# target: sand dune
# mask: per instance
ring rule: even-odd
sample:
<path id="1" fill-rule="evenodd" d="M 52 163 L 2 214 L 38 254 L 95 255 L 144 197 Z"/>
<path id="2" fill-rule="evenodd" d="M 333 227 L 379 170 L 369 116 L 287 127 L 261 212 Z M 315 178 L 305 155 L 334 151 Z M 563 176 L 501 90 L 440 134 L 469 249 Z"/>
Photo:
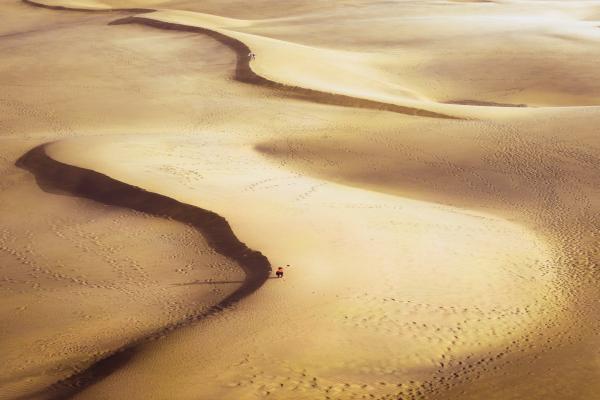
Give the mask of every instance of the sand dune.
<path id="1" fill-rule="evenodd" d="M 444 371 L 447 360 L 470 359 L 494 341 L 496 350 L 486 356 L 500 361 L 519 344 L 537 322 L 552 330 L 559 312 L 560 296 L 552 273 L 550 252 L 529 233 L 519 227 L 492 217 L 343 187 L 298 174 L 273 169 L 234 137 L 222 134 L 210 143 L 189 138 L 144 139 L 145 146 L 137 151 L 132 146 L 139 138 L 63 141 L 48 148 L 52 157 L 89 168 L 111 164 L 105 171 L 120 180 L 140 182 L 149 190 L 173 193 L 185 203 L 200 198 L 202 204 L 228 216 L 237 233 L 250 239 L 251 246 L 262 249 L 279 264 L 292 259 L 294 265 L 289 271 L 292 286 L 273 288 L 246 299 L 231 319 L 211 321 L 206 329 L 183 331 L 155 347 L 141 349 L 140 361 L 129 364 L 129 369 L 111 376 L 80 397 L 93 398 L 104 392 L 125 392 L 129 396 L 171 393 L 179 398 L 216 397 L 246 398 L 267 391 L 281 397 L 312 398 L 335 393 L 342 399 L 362 394 L 364 384 L 378 397 L 407 394 L 417 386 L 434 384 L 427 377 L 435 371 Z M 165 165 L 193 157 L 192 170 L 212 170 L 211 174 L 188 190 L 180 186 L 178 170 L 157 182 L 150 179 Z M 177 389 L 157 378 L 149 388 L 147 378 L 156 364 L 169 365 L 168 379 Z M 196 385 L 183 372 L 199 359 L 211 361 L 195 375 Z M 226 337 L 225 332 L 239 328 L 239 322 L 254 333 L 251 338 Z M 400 389 L 388 378 L 401 371 L 414 382 Z M 227 341 L 228 352 L 219 345 L 211 345 L 217 352 L 208 351 L 201 343 Z M 123 162 L 122 150 L 132 159 L 150 161 L 142 165 Z M 246 352 L 260 357 L 256 363 L 242 363 Z M 237 207 L 241 202 L 251 209 L 270 211 L 247 213 Z M 301 326 L 310 326 L 311 341 L 302 332 Z M 351 251 L 368 243 L 368 249 L 358 252 Z M 476 342 L 489 335 L 490 339 L 480 346 Z M 248 382 L 243 377 L 260 373 Z M 543 299 L 553 292 L 552 303 Z M 520 265 L 518 272 L 506 266 Z M 132 375 L 145 377 L 138 383 Z M 337 360 L 332 366 L 325 359 Z M 220 387 L 231 387 L 225 394 Z M 315 377 L 320 384 L 310 382 Z"/>
<path id="2" fill-rule="evenodd" d="M 57 162 L 47 156 L 44 147 L 36 147 L 18 160 L 17 165 L 30 171 L 35 175 L 39 185 L 51 191 L 60 191 L 113 206 L 121 207 L 185 223 L 199 230 L 207 240 L 208 245 L 220 254 L 237 262 L 243 269 L 245 277 L 240 283 L 238 288 L 214 306 L 163 327 L 119 348 L 113 349 L 89 367 L 63 382 L 59 382 L 48 391 L 50 395 L 63 397 L 82 390 L 101 376 L 108 373 L 126 361 L 141 343 L 162 337 L 172 331 L 216 313 L 221 312 L 260 287 L 268 277 L 271 269 L 268 261 L 260 252 L 251 251 L 237 239 L 224 219 L 213 213 L 174 201 L 166 197 L 115 181 L 101 174 Z M 211 285 L 215 281 L 210 279 L 205 282 Z M 224 283 L 237 283 L 230 280 Z"/>
<path id="3" fill-rule="evenodd" d="M 408 399 L 593 399 L 598 391 L 598 218 L 599 143 L 594 128 L 598 115 L 594 48 L 599 38 L 590 2 L 367 2 L 275 2 L 107 1 L 43 1 L 49 10 L 15 2 L 3 3 L 9 17 L 0 39 L 0 84 L 6 92 L 0 98 L 2 149 L 1 236 L 3 319 L 9 322 L 0 334 L 10 361 L 1 372 L 1 398 L 253 399 L 257 398 Z M 257 265 L 248 265 L 246 246 L 263 252 L 275 266 L 290 264 L 284 280 L 266 280 L 267 259 L 255 252 Z M 85 199 L 41 193 L 30 176 L 12 165 L 18 160 L 34 174 L 43 189 L 58 189 Z M 19 227 L 28 210 L 13 213 L 21 201 L 32 210 L 35 227 Z M 116 11 L 108 13 L 72 12 L 60 8 Z M 46 313 L 64 314 L 52 321 Z"/>
<path id="4" fill-rule="evenodd" d="M 53 2 L 54 1 L 40 2 L 32 0 L 22 0 L 24 3 L 39 7 L 47 8 L 54 10 L 85 11 L 95 12 L 104 11 L 110 12 L 115 11 L 127 11 L 139 13 L 153 11 L 153 9 L 145 8 L 137 8 L 133 6 L 120 8 L 118 7 L 112 7 L 105 3 L 100 1 L 89 0 L 79 1 L 70 1 L 67 3 L 59 1 Z"/>
<path id="5" fill-rule="evenodd" d="M 437 104 L 467 100 L 506 104 L 525 104 L 535 106 L 579 106 L 598 105 L 597 72 L 591 66 L 598 62 L 594 49 L 600 40 L 600 33 L 591 3 L 558 3 L 553 1 L 456 4 L 450 7 L 442 2 L 373 2 L 355 1 L 335 8 L 314 4 L 318 11 L 308 10 L 298 18 L 247 18 L 243 20 L 228 18 L 216 27 L 221 32 L 263 52 L 253 63 L 253 69 L 261 76 L 292 85 L 436 111 L 443 114 L 462 115 L 463 110 Z M 215 28 L 206 13 L 215 12 L 215 6 L 210 3 L 199 5 L 186 2 L 172 5 L 165 1 L 156 7 L 161 11 L 143 17 L 182 25 L 203 26 L 209 29 Z M 468 54 L 464 53 L 464 42 L 469 44 Z M 62 6 L 70 7 L 69 1 L 61 1 Z M 333 26 L 326 21 L 339 19 Z M 403 9 L 401 15 L 397 11 L 400 3 Z M 371 29 L 374 22 L 379 29 Z"/>
<path id="6" fill-rule="evenodd" d="M 237 53 L 238 59 L 236 70 L 236 79 L 242 81 L 275 89 L 295 98 L 308 100 L 325 104 L 340 105 L 359 108 L 366 108 L 396 112 L 411 115 L 417 115 L 438 118 L 458 118 L 451 116 L 415 107 L 401 105 L 383 101 L 385 98 L 375 97 L 376 101 L 367 97 L 361 97 L 361 92 L 351 92 L 337 89 L 328 85 L 323 85 L 326 81 L 312 82 L 299 82 L 295 80 L 289 81 L 283 76 L 275 75 L 270 79 L 254 72 L 250 65 L 248 55 L 256 48 L 262 49 L 262 46 L 256 46 L 254 41 L 248 40 L 252 45 L 230 38 L 231 33 L 223 34 L 220 29 L 211 30 L 200 26 L 169 22 L 153 13 L 153 18 L 135 17 L 128 17 L 112 22 L 116 24 L 138 23 L 164 29 L 169 29 L 206 34 L 217 39 L 231 48 Z M 310 78 L 310 74 L 299 74 L 298 68 L 303 69 L 302 65 L 298 64 L 291 76 L 305 76 Z M 279 48 L 287 48 L 289 43 L 279 43 Z M 287 65 L 280 69 L 289 73 L 290 67 Z M 332 58 L 339 61 L 339 55 L 332 54 Z M 356 82 L 357 76 L 345 78 Z M 261 52 L 261 60 L 263 55 L 272 53 L 268 51 Z M 282 56 L 280 51 L 273 51 L 278 57 Z M 305 56 L 306 59 L 313 60 L 318 57 Z M 330 61 L 330 73 L 335 68 Z M 256 64 L 266 64 L 273 65 L 266 62 Z M 355 63 L 347 59 L 347 63 Z M 284 59 L 290 59 L 284 54 Z M 345 87 L 338 84 L 336 87 Z M 292 86 L 297 83 L 301 86 Z M 269 72 L 264 75 L 269 77 Z M 177 17 L 176 22 L 181 20 Z"/>

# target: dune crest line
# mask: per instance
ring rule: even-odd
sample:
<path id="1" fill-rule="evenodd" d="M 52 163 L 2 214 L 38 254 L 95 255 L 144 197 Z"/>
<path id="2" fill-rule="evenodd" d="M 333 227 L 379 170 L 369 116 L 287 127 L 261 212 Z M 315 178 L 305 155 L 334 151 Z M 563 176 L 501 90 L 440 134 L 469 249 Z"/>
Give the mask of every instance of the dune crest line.
<path id="1" fill-rule="evenodd" d="M 302 87 L 289 85 L 266 78 L 256 73 L 251 67 L 248 54 L 252 52 L 249 46 L 240 40 L 209 28 L 164 21 L 134 15 L 115 20 L 108 25 L 135 24 L 148 26 L 160 29 L 197 33 L 206 35 L 218 41 L 233 50 L 237 55 L 236 69 L 234 78 L 238 81 L 269 88 L 280 92 L 288 97 L 320 104 L 385 111 L 414 116 L 458 120 L 464 120 L 465 118 L 444 114 L 420 108 L 404 106 L 390 103 Z M 142 14 L 152 13 L 159 10 L 153 9 L 124 9 L 118 8 L 96 9 L 86 9 L 72 8 L 65 6 L 50 6 L 31 0 L 22 0 L 27 4 L 40 7 L 61 10 L 86 11 L 86 12 L 127 11 Z"/>
<path id="2" fill-rule="evenodd" d="M 159 217 L 168 218 L 190 225 L 200 232 L 215 251 L 237 262 L 245 273 L 245 279 L 239 288 L 217 304 L 202 312 L 189 316 L 182 320 L 163 327 L 145 336 L 132 341 L 113 351 L 78 373 L 51 386 L 46 394 L 53 399 L 61 399 L 68 398 L 107 376 L 126 363 L 140 345 L 161 337 L 174 330 L 193 323 L 222 311 L 260 288 L 269 277 L 271 266 L 267 258 L 261 252 L 250 249 L 236 237 L 229 224 L 224 218 L 213 212 L 180 202 L 169 197 L 118 181 L 98 172 L 62 163 L 46 155 L 45 144 L 34 148 L 17 160 L 16 165 L 32 173 L 35 177 L 39 186 L 45 191 L 70 195 L 90 199 L 103 204 L 131 209 Z"/>

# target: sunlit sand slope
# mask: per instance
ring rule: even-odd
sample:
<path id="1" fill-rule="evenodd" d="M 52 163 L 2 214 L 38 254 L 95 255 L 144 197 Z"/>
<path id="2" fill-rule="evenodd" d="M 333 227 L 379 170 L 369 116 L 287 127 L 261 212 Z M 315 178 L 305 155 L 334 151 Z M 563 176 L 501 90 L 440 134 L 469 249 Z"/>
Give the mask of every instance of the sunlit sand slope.
<path id="1" fill-rule="evenodd" d="M 126 41 L 107 25 L 115 16 L 57 12 L 30 7 L 17 2 L 6 2 L 1 5 L 3 18 L 0 51 L 0 168 L 2 179 L 0 183 L 0 281 L 1 311 L 0 347 L 4 356 L 0 372 L 0 399 L 24 398 L 37 393 L 38 398 L 48 398 L 46 391 L 56 382 L 73 375 L 119 348 L 202 312 L 225 298 L 243 283 L 245 274 L 236 262 L 218 253 L 196 229 L 181 223 L 125 208 L 110 207 L 60 191 L 56 185 L 39 185 L 31 172 L 14 165 L 24 154 L 41 143 L 93 131 L 106 116 L 129 123 L 137 118 L 128 108 L 144 89 L 156 93 L 171 84 L 146 86 L 147 82 L 162 73 L 147 60 L 155 53 L 160 35 L 156 37 L 151 50 L 138 48 L 141 30 L 130 26 Z M 210 57 L 199 58 L 190 50 L 193 39 L 182 38 L 180 44 L 167 43 L 158 59 L 165 60 L 177 53 L 182 75 L 170 73 L 168 79 L 183 79 L 192 64 L 197 68 L 200 60 L 210 64 Z M 228 54 L 217 45 L 213 53 L 219 60 L 221 70 Z M 150 78 L 137 80 L 143 64 Z M 118 99 L 119 105 L 111 101 L 98 103 L 98 98 Z M 126 53 L 129 64 L 120 63 Z M 74 103 L 79 111 L 72 113 Z"/>
<path id="2" fill-rule="evenodd" d="M 145 3 L 162 11 L 143 16 L 150 19 L 214 29 L 247 43 L 258 54 L 252 68 L 267 78 L 300 86 L 415 106 L 414 99 L 423 101 L 427 109 L 441 112 L 448 109 L 426 103 L 430 101 L 448 103 L 517 106 L 522 105 L 539 106 L 600 105 L 599 71 L 594 66 L 599 60 L 595 50 L 600 43 L 599 13 L 594 2 L 519 1 L 483 2 L 394 1 L 390 2 L 351 1 L 334 5 L 321 2 L 291 2 L 289 9 L 272 15 L 277 8 L 270 2 L 247 7 L 235 3 L 231 4 L 163 1 Z M 115 7 L 140 7 L 140 1 L 112 2 Z M 78 5 L 68 1 L 38 2 L 58 4 L 67 7 Z M 205 14 L 228 16 L 217 23 Z"/>
<path id="3" fill-rule="evenodd" d="M 0 372 L 1 398 L 18 398 L 23 394 L 42 390 L 132 341 L 199 313 L 237 289 L 245 276 L 233 262 L 215 252 L 197 231 L 190 227 L 143 213 L 120 208 L 112 208 L 90 201 L 43 192 L 29 173 L 11 165 L 28 146 L 3 139 L 3 172 L 1 214 L 0 245 L 2 305 L 0 311 L 3 323 L 0 333 L 4 357 Z M 210 281 L 224 281 L 232 283 L 211 285 Z M 200 286 L 194 282 L 207 282 Z"/>
<path id="4" fill-rule="evenodd" d="M 82 394 L 80 398 L 93 398 L 106 391 L 125 391 L 129 397 L 177 391 L 177 398 L 203 397 L 250 398 L 267 391 L 286 397 L 311 398 L 337 393 L 340 398 L 350 398 L 366 391 L 382 396 L 409 393 L 455 359 L 479 361 L 482 353 L 495 361 L 508 357 L 515 345 L 538 329 L 553 330 L 542 322 L 559 312 L 560 296 L 548 300 L 547 295 L 559 293 L 549 249 L 532 234 L 517 225 L 489 216 L 345 187 L 273 167 L 236 135 L 223 133 L 213 139 L 174 138 L 144 138 L 144 146 L 135 150 L 140 137 L 64 141 L 48 147 L 52 158 L 94 169 L 98 166 L 116 179 L 143 184 L 147 190 L 169 192 L 181 201 L 198 204 L 228 216 L 235 229 L 252 246 L 263 249 L 278 265 L 290 262 L 289 283 L 274 282 L 244 302 L 236 312 L 239 318 L 210 321 L 205 332 L 227 346 L 212 346 L 214 353 L 201 345 L 198 329 L 184 330 L 158 347 L 149 346 L 139 361 Z M 210 171 L 189 190 L 180 185 L 186 170 Z M 149 388 L 147 377 L 157 363 L 170 366 L 160 374 L 170 373 Z M 211 361 L 193 377 L 199 384 L 191 384 L 189 375 L 181 374 L 195 363 L 198 358 Z M 163 166 L 185 161 L 185 170 L 162 174 Z M 254 333 L 250 337 L 225 334 L 242 326 Z M 394 380 L 395 373 L 404 375 L 408 388 L 399 388 Z M 252 354 L 253 362 L 243 362 L 245 354 Z M 144 377 L 137 385 L 131 375 Z M 244 377 L 258 375 L 249 381 Z"/>

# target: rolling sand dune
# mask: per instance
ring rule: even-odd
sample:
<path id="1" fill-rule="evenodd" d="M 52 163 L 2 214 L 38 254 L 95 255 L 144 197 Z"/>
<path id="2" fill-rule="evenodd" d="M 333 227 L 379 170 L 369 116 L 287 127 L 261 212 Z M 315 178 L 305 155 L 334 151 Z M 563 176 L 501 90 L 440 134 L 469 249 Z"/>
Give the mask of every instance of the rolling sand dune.
<path id="1" fill-rule="evenodd" d="M 249 250 L 243 243 L 239 242 L 224 219 L 216 214 L 185 204 L 179 203 L 169 198 L 118 182 L 100 174 L 54 161 L 46 155 L 44 147 L 38 147 L 30 151 L 17 161 L 17 165 L 28 170 L 34 174 L 39 185 L 50 190 L 59 190 L 80 197 L 89 198 L 101 203 L 155 215 L 184 223 L 199 230 L 207 240 L 207 244 L 217 252 L 237 262 L 242 268 L 245 274 L 244 280 L 220 282 L 226 284 L 239 284 L 235 290 L 213 307 L 162 327 L 158 330 L 114 350 L 92 369 L 88 369 L 82 374 L 78 374 L 76 379 L 82 382 L 93 379 L 127 360 L 131 352 L 139 343 L 161 337 L 176 329 L 226 309 L 236 302 L 259 288 L 269 276 L 270 265 L 267 259 L 259 253 Z M 59 384 L 56 391 L 63 397 L 74 390 Z M 185 283 L 180 285 L 217 284 L 215 279 Z M 77 385 L 76 391 L 83 390 L 85 383 Z M 86 282 L 73 279 L 79 283 L 86 284 Z"/>
<path id="2" fill-rule="evenodd" d="M 205 309 L 236 290 L 243 275 L 232 261 L 216 253 L 194 229 L 167 220 L 161 221 L 144 213 L 100 206 L 92 202 L 41 192 L 25 171 L 3 164 L 2 232 L 0 242 L 2 268 L 2 343 L 3 357 L 1 398 L 20 398 L 23 394 L 44 390 L 59 380 L 74 373 L 79 366 L 88 364 L 122 346 L 182 320 L 203 313 Z M 13 146 L 6 138 L 3 142 L 3 154 L 9 156 L 23 151 L 27 146 Z M 201 286 L 183 284 L 196 281 L 209 283 Z M 210 281 L 225 281 L 231 284 L 211 284 Z"/>
<path id="3" fill-rule="evenodd" d="M 166 15 L 153 13 L 152 18 L 136 17 L 128 17 L 113 22 L 112 24 L 138 23 L 164 29 L 168 29 L 205 34 L 215 38 L 231 48 L 237 53 L 238 59 L 235 77 L 240 81 L 277 89 L 288 95 L 298 98 L 326 104 L 341 105 L 360 108 L 369 108 L 379 110 L 384 110 L 406 114 L 442 118 L 455 118 L 451 116 L 412 107 L 386 102 L 387 97 L 377 96 L 376 100 L 360 97 L 361 91 L 360 87 L 353 90 L 343 90 L 337 91 L 336 88 L 345 88 L 344 82 L 360 82 L 359 75 L 350 73 L 339 83 L 333 87 L 325 80 L 310 81 L 311 75 L 306 69 L 308 62 L 299 63 L 296 55 L 305 53 L 302 58 L 308 61 L 318 59 L 322 62 L 330 59 L 328 63 L 319 65 L 318 70 L 327 69 L 329 73 L 338 72 L 332 60 L 340 61 L 340 54 L 333 54 L 319 55 L 312 51 L 308 50 L 293 52 L 295 56 L 294 68 L 289 68 L 290 64 L 280 70 L 292 76 L 306 76 L 309 80 L 298 82 L 294 80 L 289 81 L 283 76 L 276 74 L 269 79 L 260 74 L 256 74 L 250 67 L 248 56 L 255 48 L 268 50 L 261 52 L 261 60 L 263 54 L 280 54 L 280 50 L 289 47 L 286 43 L 270 43 L 265 46 L 260 40 L 254 41 L 251 47 L 243 42 L 234 38 L 239 35 L 216 28 L 211 29 L 196 25 L 199 21 L 184 17 L 185 24 L 179 23 L 182 19 L 178 12 L 174 19 L 170 14 Z M 355 66 L 356 60 L 346 60 L 345 62 Z M 268 58 L 266 62 L 256 63 L 259 65 L 268 63 Z M 268 47 L 275 47 L 274 51 Z M 363 76 L 369 74 L 363 72 Z M 358 97 L 352 95 L 357 93 Z M 312 76 L 317 75 L 313 72 Z"/>
<path id="4" fill-rule="evenodd" d="M 142 149 L 132 150 L 139 136 L 120 142 L 116 138 L 62 142 L 48 148 L 51 157 L 89 167 L 105 163 L 106 158 L 125 160 L 118 152 L 126 148 L 130 158 L 152 160 L 149 164 L 111 163 L 108 174 L 129 182 L 136 177 L 149 189 L 177 193 L 177 198 L 192 203 L 201 196 L 203 204 L 228 216 L 237 233 L 253 239 L 250 245 L 262 249 L 279 263 L 291 258 L 297 266 L 290 267 L 291 286 L 279 287 L 248 299 L 241 305 L 239 316 L 254 334 L 250 337 L 230 338 L 224 334 L 240 324 L 239 318 L 212 322 L 206 332 L 215 339 L 198 338 L 198 330 L 184 331 L 163 342 L 166 353 L 154 347 L 148 357 L 142 348 L 142 361 L 130 364 L 131 372 L 115 374 L 89 390 L 90 399 L 107 390 L 167 397 L 167 392 L 179 398 L 192 398 L 202 391 L 209 397 L 249 398 L 268 391 L 283 397 L 312 398 L 335 394 L 346 399 L 367 392 L 383 397 L 415 390 L 415 386 L 432 384 L 425 378 L 439 369 L 446 359 L 468 359 L 481 351 L 496 362 L 517 347 L 532 327 L 543 320 L 551 332 L 560 313 L 561 296 L 554 278 L 549 250 L 529 233 L 512 224 L 491 217 L 329 184 L 298 174 L 270 169 L 260 157 L 230 135 L 222 134 L 214 141 L 173 138 L 167 143 L 146 138 Z M 181 171 L 174 171 L 155 185 L 149 176 L 180 159 L 195 159 L 191 169 L 212 171 L 191 189 L 178 189 Z M 156 364 L 173 364 L 167 379 L 177 390 L 157 378 L 149 388 L 147 376 Z M 196 374 L 193 383 L 184 372 L 199 359 L 208 360 L 203 371 Z M 407 376 L 406 388 L 399 388 L 390 378 L 399 372 Z M 207 380 L 232 390 L 214 392 L 206 387 Z M 215 355 L 201 345 L 206 340 L 217 340 Z M 488 343 L 476 344 L 486 336 L 499 347 L 489 353 Z M 240 202 L 257 211 L 251 214 L 239 209 Z M 224 355 L 222 340 L 232 348 L 230 355 Z M 258 362 L 243 362 L 252 353 Z M 507 266 L 515 264 L 521 266 L 518 273 Z M 310 327 L 310 341 L 301 327 Z M 444 259 L 451 248 L 452 260 Z M 145 377 L 137 384 L 133 376 Z"/>
<path id="5" fill-rule="evenodd" d="M 594 127 L 600 122 L 597 59 L 597 10 L 592 2 L 512 1 L 273 2 L 107 1 L 1 2 L 7 23 L 0 33 L 0 128 L 1 152 L 0 231 L 2 349 L 8 361 L 0 370 L 0 399 L 259 399 L 594 399 L 600 391 L 598 267 L 600 141 Z M 288 265 L 284 279 L 268 279 L 269 261 L 275 266 Z"/>

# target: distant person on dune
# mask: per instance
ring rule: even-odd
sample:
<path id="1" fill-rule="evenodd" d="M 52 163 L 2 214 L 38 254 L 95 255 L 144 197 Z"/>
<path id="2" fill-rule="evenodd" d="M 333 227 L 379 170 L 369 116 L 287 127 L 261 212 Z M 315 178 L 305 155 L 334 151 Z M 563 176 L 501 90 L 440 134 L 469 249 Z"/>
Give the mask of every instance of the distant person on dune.
<path id="1" fill-rule="evenodd" d="M 284 274 L 284 272 L 283 267 L 278 267 L 276 273 L 276 277 L 278 278 L 282 278 Z"/>
<path id="2" fill-rule="evenodd" d="M 254 60 L 255 60 L 256 56 L 255 53 L 251 52 L 248 55 L 248 56 L 251 61 Z"/>

